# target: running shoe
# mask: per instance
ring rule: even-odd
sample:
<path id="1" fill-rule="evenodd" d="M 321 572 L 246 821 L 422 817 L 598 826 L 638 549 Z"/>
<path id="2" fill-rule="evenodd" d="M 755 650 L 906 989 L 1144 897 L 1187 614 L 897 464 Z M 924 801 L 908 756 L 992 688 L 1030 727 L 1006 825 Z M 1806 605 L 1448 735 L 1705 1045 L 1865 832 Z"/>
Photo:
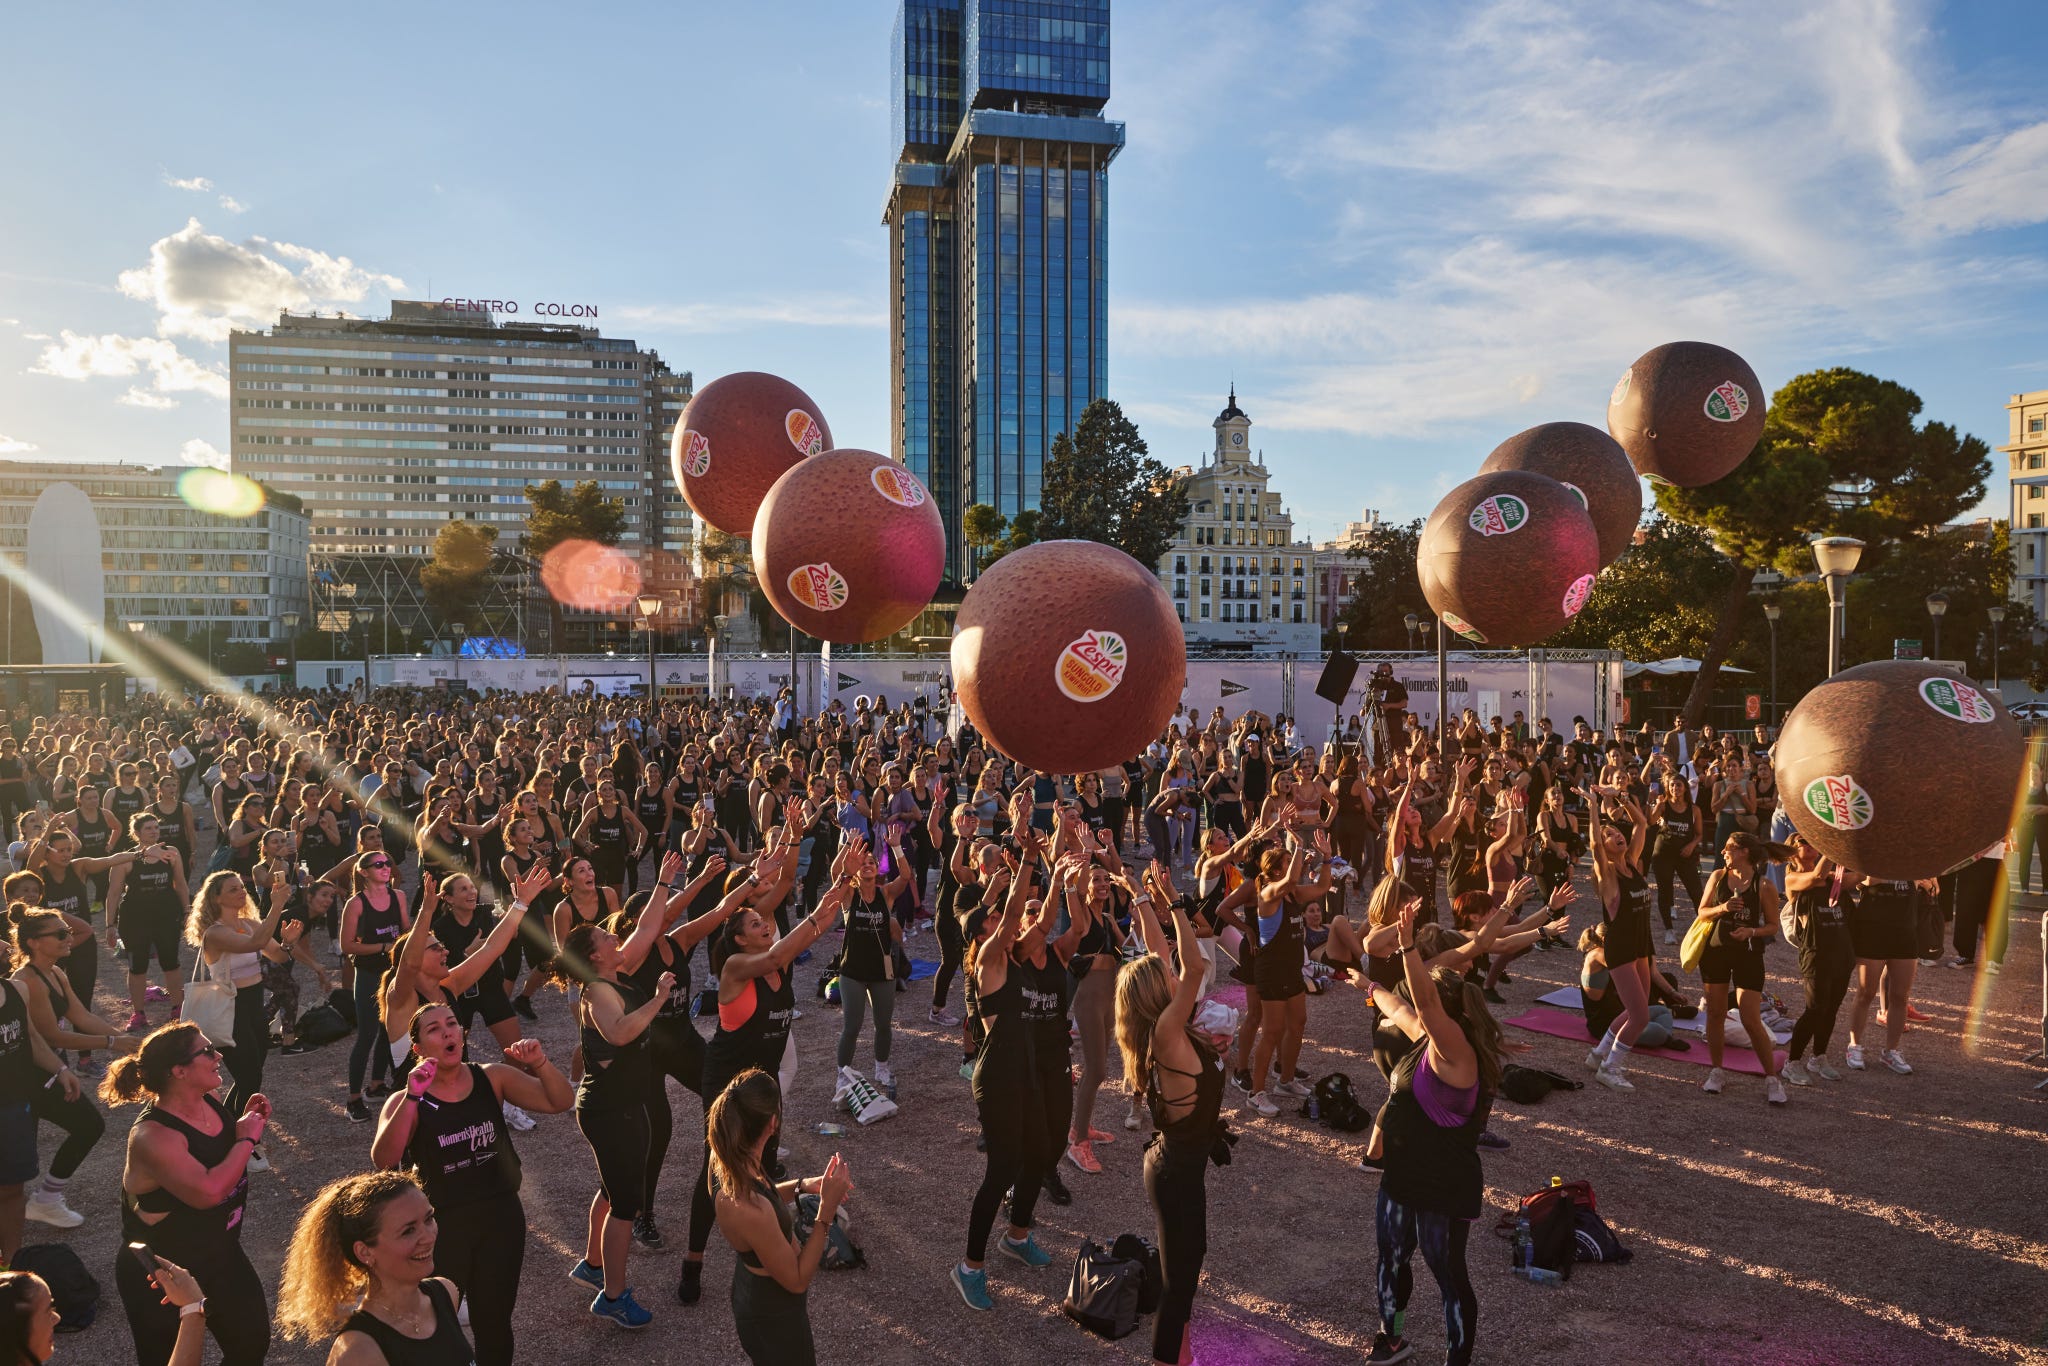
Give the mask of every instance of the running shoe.
<path id="1" fill-rule="evenodd" d="M 1782 1070 L 1782 1077 L 1785 1082 L 1795 1086 L 1807 1086 L 1812 1084 L 1812 1078 L 1805 1063 L 1798 1059 L 1793 1059 L 1786 1062 Z"/>
<path id="2" fill-rule="evenodd" d="M 693 1261 L 685 1259 L 681 1276 L 676 1292 L 676 1297 L 681 1304 L 692 1305 L 698 1302 L 701 1296 L 702 1286 L 701 1280 L 702 1266 L 701 1260 Z"/>
<path id="3" fill-rule="evenodd" d="M 25 1203 L 26 1218 L 51 1226 L 66 1229 L 75 1228 L 85 1223 L 85 1216 L 70 1208 L 66 1202 L 62 1191 L 53 1192 L 37 1189 Z"/>
<path id="4" fill-rule="evenodd" d="M 530 998 L 524 995 L 517 995 L 513 998 L 512 1005 L 516 1013 L 526 1020 L 531 1021 L 537 1020 L 537 1014 L 531 1002 Z"/>
<path id="5" fill-rule="evenodd" d="M 973 1059 L 965 1059 L 959 1069 L 959 1076 L 963 1079 L 972 1081 L 975 1073 L 975 1065 Z"/>
<path id="6" fill-rule="evenodd" d="M 299 1056 L 311 1051 L 311 1047 L 302 1041 L 294 1039 L 280 1044 L 278 1051 L 282 1056 Z"/>
<path id="7" fill-rule="evenodd" d="M 1090 1144 L 1086 1142 L 1070 1143 L 1065 1150 L 1065 1159 L 1081 1171 L 1088 1174 L 1100 1174 L 1102 1170 L 1100 1162 L 1094 1155 Z"/>
<path id="8" fill-rule="evenodd" d="M 535 1128 L 537 1123 L 530 1114 L 514 1104 L 507 1102 L 501 1105 L 509 1127 L 516 1131 L 523 1132 L 530 1131 Z"/>
<path id="9" fill-rule="evenodd" d="M 364 1088 L 363 1095 L 365 1100 L 381 1100 L 390 1094 L 393 1088 L 389 1082 L 378 1080 L 373 1080 Z"/>
<path id="10" fill-rule="evenodd" d="M 652 1322 L 652 1312 L 637 1303 L 630 1287 L 614 1301 L 600 1292 L 591 1303 L 589 1311 L 592 1315 L 610 1320 L 618 1327 L 629 1329 L 643 1328 Z"/>
<path id="11" fill-rule="evenodd" d="M 633 1231 L 633 1238 L 642 1245 L 651 1248 L 660 1248 L 663 1243 L 663 1238 L 650 1213 L 644 1212 L 634 1220 Z"/>
<path id="12" fill-rule="evenodd" d="M 149 1022 L 144 1012 L 138 1009 L 133 1012 L 126 1023 L 125 1032 L 132 1034 L 148 1033 L 149 1027 Z"/>
<path id="13" fill-rule="evenodd" d="M 1816 1076 L 1827 1081 L 1839 1081 L 1843 1079 L 1843 1073 L 1834 1067 L 1820 1054 L 1814 1054 L 1808 1064 L 1809 1077 Z"/>
<path id="14" fill-rule="evenodd" d="M 592 1266 L 586 1259 L 580 1259 L 568 1274 L 570 1279 L 595 1288 L 602 1292 L 603 1276 L 601 1268 Z"/>
<path id="15" fill-rule="evenodd" d="M 2002 970 L 2002 963 L 1995 959 L 1985 961 L 1984 970 L 1987 975 L 1998 975 Z"/>
<path id="16" fill-rule="evenodd" d="M 1725 1078 L 1723 1069 L 1719 1067 L 1712 1067 L 1700 1088 L 1707 1094 L 1718 1095 L 1723 1092 Z"/>
<path id="17" fill-rule="evenodd" d="M 1124 1122 L 1125 1130 L 1135 1132 L 1143 1128 L 1145 1103 L 1143 1095 L 1133 1095 Z"/>
<path id="18" fill-rule="evenodd" d="M 1511 1147 L 1510 1141 L 1503 1138 L 1488 1130 L 1483 1130 L 1476 1141 L 1479 1148 L 1496 1151 L 1505 1151 Z"/>
<path id="19" fill-rule="evenodd" d="M 1784 1084 L 1779 1076 L 1771 1076 L 1766 1078 L 1766 1097 L 1769 1104 L 1781 1106 L 1787 1104 L 1788 1099 Z"/>
<path id="20" fill-rule="evenodd" d="M 1385 1366 L 1409 1360 L 1413 1354 L 1412 1346 L 1404 1339 L 1381 1332 L 1375 1335 L 1371 1352 L 1366 1360 L 1369 1366 Z"/>
<path id="21" fill-rule="evenodd" d="M 1266 1091 L 1260 1091 L 1249 1095 L 1244 1102 L 1245 1108 L 1265 1117 L 1273 1117 L 1279 1113 L 1278 1106 L 1269 1099 Z"/>
<path id="22" fill-rule="evenodd" d="M 168 999 L 168 994 L 165 989 L 153 983 L 146 985 L 145 1000 L 153 1002 Z"/>
<path id="23" fill-rule="evenodd" d="M 1895 1073 L 1902 1075 L 1911 1075 L 1914 1069 L 1904 1058 L 1901 1052 L 1895 1049 L 1886 1049 L 1881 1052 L 1880 1056 L 1885 1065 Z"/>
<path id="24" fill-rule="evenodd" d="M 1948 967 L 1967 970 L 1975 969 L 1975 958 L 1963 958 L 1959 957 L 1949 962 Z"/>
<path id="25" fill-rule="evenodd" d="M 1595 1081 L 1609 1088 L 1620 1091 L 1631 1091 L 1635 1089 L 1632 1082 L 1620 1071 L 1610 1067 L 1602 1066 L 1594 1071 Z"/>
<path id="26" fill-rule="evenodd" d="M 87 1052 L 79 1055 L 74 1066 L 75 1073 L 83 1079 L 94 1080 L 104 1077 L 106 1068 L 98 1053 Z"/>
<path id="27" fill-rule="evenodd" d="M 1311 1088 L 1301 1081 L 1295 1080 L 1279 1083 L 1271 1088 L 1271 1094 L 1280 1095 L 1295 1099 L 1306 1099 L 1313 1093 Z"/>
<path id="28" fill-rule="evenodd" d="M 1597 1047 L 1589 1050 L 1584 1060 L 1584 1064 L 1587 1070 L 1597 1073 L 1605 1067 L 1608 1056 Z"/>
<path id="29" fill-rule="evenodd" d="M 950 1279 L 963 1300 L 970 1309 L 981 1311 L 992 1311 L 995 1305 L 989 1294 L 986 1269 L 972 1270 L 957 1262 L 950 1274 Z"/>
<path id="30" fill-rule="evenodd" d="M 1114 1142 L 1114 1135 L 1095 1128 L 1091 1125 L 1087 1132 L 1088 1139 L 1091 1144 L 1109 1144 Z"/>
<path id="31" fill-rule="evenodd" d="M 960 1018 L 941 1008 L 935 1007 L 928 1010 L 928 1021 L 935 1025 L 948 1028 L 957 1027 L 960 1023 Z"/>
<path id="32" fill-rule="evenodd" d="M 1033 1236 L 1028 1232 L 1023 1242 L 1013 1242 L 1005 1235 L 999 1239 L 999 1247 L 1007 1255 L 1033 1269 L 1041 1269 L 1051 1264 L 1051 1257 L 1037 1245 Z"/>
<path id="33" fill-rule="evenodd" d="M 1238 1090 L 1250 1093 L 1253 1089 L 1249 1069 L 1241 1069 L 1231 1073 L 1231 1082 Z"/>
<path id="34" fill-rule="evenodd" d="M 1917 1009 L 1909 1002 L 1906 1007 L 1906 1019 L 1910 1022 L 1922 1023 L 1931 1021 L 1934 1017 Z"/>
<path id="35" fill-rule="evenodd" d="M 1046 1171 L 1042 1177 L 1042 1191 L 1056 1205 L 1064 1207 L 1072 1203 L 1072 1195 L 1055 1167 Z"/>
<path id="36" fill-rule="evenodd" d="M 1507 1003 L 1505 998 L 1495 987 L 1482 987 L 1482 994 L 1485 1000 L 1493 1004 L 1503 1005 Z"/>
<path id="37" fill-rule="evenodd" d="M 878 1061 L 875 1066 L 874 1079 L 875 1083 L 879 1088 L 888 1093 L 891 1099 L 895 1098 L 896 1086 L 891 1069 L 887 1063 Z"/>
<path id="38" fill-rule="evenodd" d="M 1677 937 L 1674 929 L 1666 928 L 1663 933 L 1663 944 L 1670 945 L 1677 943 Z"/>
<path id="39" fill-rule="evenodd" d="M 1850 1044 L 1845 1049 L 1846 1064 L 1849 1070 L 1865 1070 L 1864 1050 L 1860 1045 Z"/>
<path id="40" fill-rule="evenodd" d="M 347 1117 L 351 1123 L 367 1123 L 372 1117 L 367 1105 L 361 1097 L 349 1099 L 346 1109 Z"/>

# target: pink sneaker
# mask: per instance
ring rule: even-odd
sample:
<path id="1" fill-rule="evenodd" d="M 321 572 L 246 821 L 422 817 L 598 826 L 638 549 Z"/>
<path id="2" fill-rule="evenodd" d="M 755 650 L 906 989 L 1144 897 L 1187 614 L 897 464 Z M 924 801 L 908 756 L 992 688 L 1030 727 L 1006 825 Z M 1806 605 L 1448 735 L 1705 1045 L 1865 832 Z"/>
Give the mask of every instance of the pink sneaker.
<path id="1" fill-rule="evenodd" d="M 169 995 L 163 988 L 151 982 L 146 988 L 146 1000 L 152 1002 L 167 1000 Z"/>
<path id="2" fill-rule="evenodd" d="M 1101 1165 L 1094 1155 L 1090 1144 L 1084 1143 L 1069 1144 L 1065 1153 L 1066 1159 L 1079 1170 L 1088 1174 L 1100 1174 L 1102 1170 Z"/>
<path id="3" fill-rule="evenodd" d="M 1098 1144 L 1109 1144 L 1114 1142 L 1114 1135 L 1100 1130 L 1090 1126 L 1087 1133 L 1087 1137 L 1091 1145 Z"/>
<path id="4" fill-rule="evenodd" d="M 137 1009 L 130 1015 L 124 1031 L 131 1034 L 147 1033 L 149 1027 L 147 1017 L 141 1010 Z"/>

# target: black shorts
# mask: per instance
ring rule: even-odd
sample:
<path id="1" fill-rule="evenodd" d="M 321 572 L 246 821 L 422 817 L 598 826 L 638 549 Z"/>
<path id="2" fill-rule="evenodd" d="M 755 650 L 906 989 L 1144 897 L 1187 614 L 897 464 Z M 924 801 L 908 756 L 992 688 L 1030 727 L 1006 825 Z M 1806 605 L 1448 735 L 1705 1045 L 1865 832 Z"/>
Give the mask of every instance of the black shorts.
<path id="1" fill-rule="evenodd" d="M 176 905 L 157 908 L 122 908 L 119 917 L 119 929 L 132 976 L 145 974 L 152 952 L 162 971 L 172 972 L 180 969 L 180 952 L 185 916 Z"/>
<path id="2" fill-rule="evenodd" d="M 1729 986 L 1741 990 L 1762 991 L 1765 985 L 1764 956 L 1745 946 L 1721 947 L 1709 945 L 1702 954 L 1699 969 L 1703 984 Z"/>
<path id="3" fill-rule="evenodd" d="M 1625 910 L 1606 923 L 1604 954 L 1607 964 L 1612 968 L 1653 956 L 1650 927 L 1647 914 Z"/>
<path id="4" fill-rule="evenodd" d="M 1898 916 L 1851 916 L 1849 926 L 1855 957 L 1860 960 L 1915 959 L 1921 955 L 1916 920 L 1912 915 Z"/>
<path id="5" fill-rule="evenodd" d="M 460 1025 L 465 1032 L 477 1018 L 481 1017 L 488 1028 L 505 1020 L 515 1018 L 514 1009 L 504 990 L 501 978 L 497 978 L 487 969 L 484 977 L 477 986 L 455 998 L 452 1005 Z"/>
<path id="6" fill-rule="evenodd" d="M 1269 948 L 1260 952 L 1253 962 L 1253 983 L 1263 1003 L 1280 1002 L 1307 993 L 1299 954 Z"/>

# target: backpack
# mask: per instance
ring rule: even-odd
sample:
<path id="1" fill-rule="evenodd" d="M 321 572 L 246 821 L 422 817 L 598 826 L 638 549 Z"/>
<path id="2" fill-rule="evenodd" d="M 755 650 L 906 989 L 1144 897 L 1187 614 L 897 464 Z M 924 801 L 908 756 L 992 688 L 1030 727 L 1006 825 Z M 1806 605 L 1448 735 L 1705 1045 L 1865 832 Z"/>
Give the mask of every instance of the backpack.
<path id="1" fill-rule="evenodd" d="M 1114 1256 L 1092 1240 L 1084 1240 L 1075 1257 L 1068 1291 L 1060 1307 L 1071 1319 L 1100 1336 L 1114 1341 L 1135 1331 L 1144 1272 L 1139 1263 Z"/>
<path id="2" fill-rule="evenodd" d="M 326 1000 L 328 1005 L 336 1011 L 346 1023 L 349 1030 L 354 1032 L 358 1022 L 353 993 L 346 988 L 336 987 L 328 993 Z"/>
<path id="3" fill-rule="evenodd" d="M 22 1247 L 10 1265 L 11 1270 L 38 1275 L 49 1286 L 53 1304 L 61 1316 L 57 1331 L 66 1333 L 82 1331 L 93 1325 L 99 1310 L 102 1292 L 99 1283 L 68 1245 L 42 1243 Z"/>
<path id="4" fill-rule="evenodd" d="M 1304 1116 L 1317 1118 L 1329 1128 L 1342 1132 L 1357 1132 L 1369 1127 L 1373 1117 L 1359 1102 L 1350 1079 L 1346 1073 L 1336 1072 L 1324 1077 L 1317 1082 L 1310 1097 L 1304 1101 L 1301 1112 Z"/>
<path id="5" fill-rule="evenodd" d="M 828 1231 L 826 1247 L 819 1264 L 821 1269 L 832 1270 L 864 1268 L 867 1264 L 864 1254 L 850 1236 L 850 1217 L 846 1208 L 842 1205 L 835 1213 L 834 1219 Z M 797 1196 L 793 1220 L 796 1242 L 800 1245 L 807 1241 L 820 1209 L 820 1197 L 813 1193 Z"/>
<path id="6" fill-rule="evenodd" d="M 1159 1251 L 1149 1239 L 1134 1233 L 1126 1233 L 1119 1236 L 1112 1245 L 1110 1252 L 1111 1257 L 1134 1262 L 1140 1269 L 1141 1275 L 1137 1307 L 1138 1314 L 1150 1314 L 1156 1311 L 1163 1293 L 1163 1270 Z"/>
<path id="7" fill-rule="evenodd" d="M 1627 1263 L 1633 1257 L 1597 1212 L 1595 1195 L 1590 1183 L 1579 1181 L 1551 1185 L 1523 1198 L 1515 1212 L 1502 1216 L 1495 1229 L 1498 1235 L 1511 1238 L 1518 1218 L 1527 1218 L 1530 1225 L 1533 1263 L 1568 1278 L 1573 1261 Z"/>
<path id="8" fill-rule="evenodd" d="M 356 1028 L 329 1004 L 322 1004 L 302 1014 L 297 1021 L 296 1035 L 300 1043 L 310 1046 L 323 1046 L 352 1036 Z"/>
<path id="9" fill-rule="evenodd" d="M 1551 1090 L 1582 1090 L 1583 1083 L 1543 1069 L 1527 1068 L 1511 1064 L 1503 1069 L 1499 1086 L 1499 1095 L 1520 1104 L 1539 1104 Z"/>

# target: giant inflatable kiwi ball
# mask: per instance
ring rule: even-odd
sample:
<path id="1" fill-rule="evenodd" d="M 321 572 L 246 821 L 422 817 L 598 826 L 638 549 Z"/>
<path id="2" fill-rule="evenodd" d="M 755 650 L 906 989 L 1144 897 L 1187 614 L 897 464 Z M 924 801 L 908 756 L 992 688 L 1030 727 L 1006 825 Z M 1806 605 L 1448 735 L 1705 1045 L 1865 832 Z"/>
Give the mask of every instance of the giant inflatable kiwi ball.
<path id="1" fill-rule="evenodd" d="M 1445 495 L 1427 522 L 1418 543 L 1417 580 L 1443 624 L 1475 644 L 1511 647 L 1535 643 L 1557 632 L 1585 605 L 1600 566 L 1598 537 L 1584 502 L 1557 480 L 1528 471 L 1510 470 L 1478 475 Z"/>
<path id="2" fill-rule="evenodd" d="M 710 525 L 735 536 L 748 536 L 760 503 L 776 480 L 795 463 L 833 448 L 830 431 L 816 404 L 799 387 L 777 376 L 759 372 L 737 372 L 712 381 L 696 392 L 683 411 L 672 440 L 671 463 L 674 481 L 697 516 Z"/>
<path id="3" fill-rule="evenodd" d="M 2018 726 L 1998 700 L 1966 678 L 1920 661 L 1874 661 L 1845 670 L 1806 694 L 1785 720 L 1775 751 L 1776 783 L 1791 821 L 1805 839 L 1837 863 L 1880 879 L 1909 880 L 1936 876 L 1988 847 L 2008 830 L 2022 775 L 2025 746 Z"/>
<path id="4" fill-rule="evenodd" d="M 1762 435 L 1766 406 L 1761 384 L 1751 367 L 1736 353 L 1709 343 L 1682 341 L 1659 346 L 1642 356 L 1624 373 L 1611 393 L 1606 427 L 1642 476 L 1682 487 L 1701 487 L 1725 477 L 1748 457 Z"/>
<path id="5" fill-rule="evenodd" d="M 755 571 L 765 595 L 778 613 L 799 630 L 836 644 L 870 642 L 891 635 L 912 621 L 927 606 L 944 573 L 945 533 L 934 501 L 916 476 L 884 455 L 846 447 L 798 462 L 778 479 L 762 501 L 752 525 L 751 546 Z"/>
<path id="6" fill-rule="evenodd" d="M 1598 537 L 1600 566 L 1612 564 L 1631 544 L 1641 518 L 1643 505 L 1641 483 L 1628 456 L 1608 433 L 1584 423 L 1560 421 L 1542 424 L 1519 433 L 1497 446 L 1480 467 L 1481 474 L 1507 470 L 1523 470 L 1555 478 L 1578 497 L 1590 514 Z"/>
<path id="7" fill-rule="evenodd" d="M 1157 574 L 1116 548 L 1095 542 L 1062 540 L 1037 543 L 1008 553 L 984 570 L 961 601 L 950 655 L 956 692 L 975 729 L 997 750 L 1035 771 L 1057 774 L 1082 773 L 1125 762 L 1156 739 L 1179 705 L 1186 675 L 1186 649 L 1181 624 Z"/>

